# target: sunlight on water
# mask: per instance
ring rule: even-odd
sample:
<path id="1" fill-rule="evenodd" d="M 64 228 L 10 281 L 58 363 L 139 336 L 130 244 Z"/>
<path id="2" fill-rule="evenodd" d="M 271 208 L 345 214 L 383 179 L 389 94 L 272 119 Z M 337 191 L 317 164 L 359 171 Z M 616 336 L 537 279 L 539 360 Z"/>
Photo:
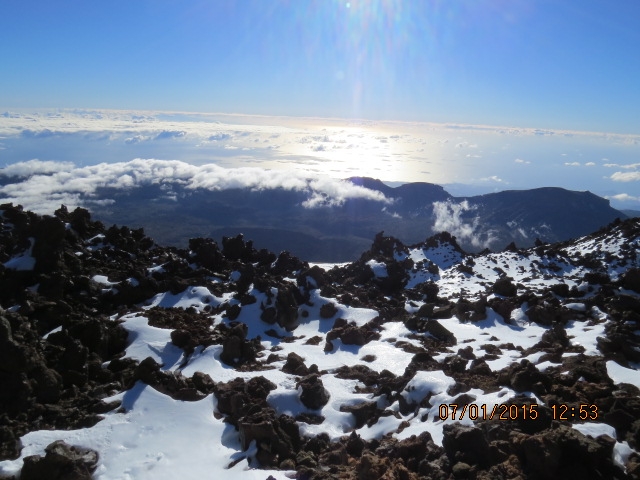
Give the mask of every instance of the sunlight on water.
<path id="1" fill-rule="evenodd" d="M 588 190 L 598 195 L 610 198 L 616 208 L 640 208 L 637 183 L 640 178 L 640 136 L 469 125 L 213 114 L 109 111 L 92 112 L 58 111 L 54 113 L 11 114 L 0 117 L 0 131 L 3 166 L 34 159 L 70 162 L 80 166 L 129 161 L 136 158 L 178 160 L 195 165 L 214 164 L 226 168 L 252 167 L 301 173 L 312 177 L 322 175 L 340 179 L 356 176 L 374 177 L 388 183 L 427 182 L 443 185 L 454 195 L 467 195 L 511 189 L 524 189 L 553 186 L 582 191 Z"/>

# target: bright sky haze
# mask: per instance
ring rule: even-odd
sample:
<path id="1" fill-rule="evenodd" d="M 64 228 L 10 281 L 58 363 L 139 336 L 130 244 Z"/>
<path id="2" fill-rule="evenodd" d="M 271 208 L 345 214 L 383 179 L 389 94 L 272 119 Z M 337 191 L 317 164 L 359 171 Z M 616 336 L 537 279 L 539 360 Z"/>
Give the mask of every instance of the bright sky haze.
<path id="1" fill-rule="evenodd" d="M 81 166 L 145 159 L 176 160 L 196 165 L 214 163 L 225 168 L 255 167 L 342 178 L 363 174 L 391 182 L 423 181 L 444 184 L 453 195 L 550 186 L 590 191 L 610 199 L 616 208 L 640 208 L 640 3 L 633 0 L 423 0 L 294 0 L 192 1 L 154 0 L 95 2 L 72 0 L 57 2 L 0 0 L 0 167 L 34 160 L 68 162 Z M 41 168 L 42 163 L 28 163 L 18 170 Z"/>

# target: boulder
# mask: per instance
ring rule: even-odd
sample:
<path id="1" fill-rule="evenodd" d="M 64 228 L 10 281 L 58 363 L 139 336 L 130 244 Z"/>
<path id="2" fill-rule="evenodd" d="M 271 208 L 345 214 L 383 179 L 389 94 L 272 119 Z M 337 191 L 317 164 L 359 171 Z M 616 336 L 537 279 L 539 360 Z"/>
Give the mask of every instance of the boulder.
<path id="1" fill-rule="evenodd" d="M 300 387 L 300 401 L 308 408 L 314 410 L 320 409 L 328 403 L 330 396 L 329 392 L 324 387 L 319 375 L 312 374 L 303 378 L 297 382 L 298 389 Z"/>
<path id="2" fill-rule="evenodd" d="M 20 477 L 21 480 L 91 480 L 93 471 L 97 468 L 99 457 L 97 452 L 91 449 L 69 445 L 63 441 L 59 440 L 48 445 L 45 449 L 45 456 L 32 455 L 24 458 L 24 465 Z"/>
<path id="3" fill-rule="evenodd" d="M 621 275 L 621 280 L 623 288 L 634 291 L 640 294 L 640 268 L 631 268 Z"/>
<path id="4" fill-rule="evenodd" d="M 496 295 L 500 295 L 506 297 L 512 297 L 517 295 L 517 286 L 513 284 L 513 280 L 509 277 L 504 277 L 499 279 L 494 283 L 493 287 L 493 291 Z"/>
<path id="5" fill-rule="evenodd" d="M 282 371 L 286 373 L 304 376 L 309 374 L 309 370 L 304 363 L 304 359 L 295 353 L 293 352 L 288 354 L 287 359 L 284 366 L 283 365 Z"/>
<path id="6" fill-rule="evenodd" d="M 223 255 L 215 241 L 211 239 L 197 238 L 193 238 L 189 240 L 189 249 L 193 252 L 195 261 L 199 264 L 208 269 L 215 271 L 222 269 L 225 265 L 225 261 Z"/>
<path id="7" fill-rule="evenodd" d="M 456 345 L 457 341 L 453 333 L 446 328 L 439 322 L 436 320 L 426 320 L 421 327 L 421 331 L 429 334 L 438 340 L 446 343 L 452 345 Z"/>
<path id="8" fill-rule="evenodd" d="M 331 318 L 338 313 L 338 310 L 334 303 L 329 302 L 324 304 L 323 304 L 320 309 L 320 317 L 324 319 L 327 319 Z"/>
<path id="9" fill-rule="evenodd" d="M 447 455 L 452 463 L 463 462 L 474 465 L 487 466 L 488 460 L 489 445 L 481 429 L 476 427 L 468 426 L 458 423 L 451 423 L 443 425 L 443 446 Z"/>

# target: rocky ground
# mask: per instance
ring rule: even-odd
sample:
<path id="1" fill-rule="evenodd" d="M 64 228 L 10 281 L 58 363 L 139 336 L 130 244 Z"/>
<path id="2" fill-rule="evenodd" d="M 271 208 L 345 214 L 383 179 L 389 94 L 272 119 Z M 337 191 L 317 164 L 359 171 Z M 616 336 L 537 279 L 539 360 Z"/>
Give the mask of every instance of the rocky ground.
<path id="1" fill-rule="evenodd" d="M 117 395 L 145 385 L 179 402 L 196 403 L 215 396 L 211 416 L 231 427 L 242 454 L 230 459 L 226 468 L 236 476 L 238 463 L 254 466 L 252 478 L 347 479 L 493 479 L 640 478 L 640 258 L 640 220 L 619 221 L 585 238 L 558 244 L 539 243 L 525 250 L 512 245 L 504 252 L 467 255 L 446 232 L 411 247 L 380 233 L 358 261 L 333 268 L 305 263 L 289 254 L 255 250 L 242 236 L 225 238 L 221 246 L 208 239 L 192 239 L 186 249 L 159 247 L 140 230 L 105 226 L 92 220 L 87 211 L 59 209 L 53 217 L 42 217 L 10 205 L 1 205 L 0 260 L 0 478 L 12 478 L 22 466 L 22 479 L 49 478 L 114 478 L 105 452 L 60 442 L 40 446 L 37 454 L 25 456 L 23 437 L 30 432 L 86 430 L 133 409 Z M 149 332 L 167 337 L 160 356 L 146 351 L 142 341 Z M 449 404 L 470 408 L 462 421 L 451 421 Z M 487 410 L 471 422 L 471 404 Z M 438 418 L 443 406 L 447 421 Z"/>

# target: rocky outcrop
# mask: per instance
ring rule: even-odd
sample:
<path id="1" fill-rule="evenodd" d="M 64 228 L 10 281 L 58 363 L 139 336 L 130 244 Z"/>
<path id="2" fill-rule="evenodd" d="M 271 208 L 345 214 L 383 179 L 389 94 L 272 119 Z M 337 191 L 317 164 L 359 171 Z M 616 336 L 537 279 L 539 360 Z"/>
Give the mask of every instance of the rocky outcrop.
<path id="1" fill-rule="evenodd" d="M 44 479 L 59 480 L 91 480 L 93 471 L 96 469 L 98 462 L 98 452 L 81 447 L 69 445 L 62 441 L 56 441 L 46 447 L 44 457 L 38 455 L 25 457 L 24 464 L 20 477 L 21 480 L 40 480 Z"/>

